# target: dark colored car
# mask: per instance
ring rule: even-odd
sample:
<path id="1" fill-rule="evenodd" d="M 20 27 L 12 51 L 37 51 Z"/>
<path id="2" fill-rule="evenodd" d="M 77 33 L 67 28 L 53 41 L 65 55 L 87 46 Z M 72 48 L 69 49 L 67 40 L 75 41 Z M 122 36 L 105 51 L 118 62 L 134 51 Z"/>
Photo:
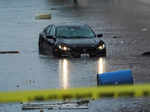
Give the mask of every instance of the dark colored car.
<path id="1" fill-rule="evenodd" d="M 104 42 L 99 38 L 103 36 L 104 35 L 100 34 L 96 35 L 94 31 L 89 26 L 85 24 L 75 25 L 70 24 L 68 25 L 50 25 L 48 26 L 40 33 L 39 38 L 39 52 L 42 54 L 48 53 L 48 54 L 52 53 L 53 55 L 58 57 L 63 56 L 67 56 L 80 57 L 82 53 L 83 54 L 88 54 L 92 57 L 97 56 L 106 56 L 106 46 Z"/>

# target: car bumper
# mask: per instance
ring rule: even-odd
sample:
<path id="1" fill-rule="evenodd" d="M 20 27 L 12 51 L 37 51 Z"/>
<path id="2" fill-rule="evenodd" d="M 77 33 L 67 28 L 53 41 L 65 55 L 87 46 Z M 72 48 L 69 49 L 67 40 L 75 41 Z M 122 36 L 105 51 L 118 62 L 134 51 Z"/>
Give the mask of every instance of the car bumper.
<path id="1" fill-rule="evenodd" d="M 98 49 L 92 52 L 90 52 L 90 55 L 101 56 L 106 56 L 106 48 L 105 48 L 101 50 Z"/>
<path id="2" fill-rule="evenodd" d="M 75 55 L 88 54 L 94 56 L 106 56 L 106 48 L 105 48 L 101 50 L 97 49 L 71 49 L 67 51 L 64 51 L 60 49 L 57 49 L 57 53 L 61 54 L 61 56 L 71 56 Z"/>

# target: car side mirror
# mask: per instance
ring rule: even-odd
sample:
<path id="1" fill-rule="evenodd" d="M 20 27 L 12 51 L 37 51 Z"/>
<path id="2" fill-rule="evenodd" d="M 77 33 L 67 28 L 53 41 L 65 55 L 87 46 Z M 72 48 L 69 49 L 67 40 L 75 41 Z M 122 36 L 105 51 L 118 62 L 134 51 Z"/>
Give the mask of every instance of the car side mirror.
<path id="1" fill-rule="evenodd" d="M 103 34 L 97 34 L 97 36 L 98 38 L 103 37 Z"/>
<path id="2" fill-rule="evenodd" d="M 51 35 L 47 35 L 46 38 L 50 39 L 54 39 L 52 40 L 56 41 L 56 38 L 55 37 Z"/>

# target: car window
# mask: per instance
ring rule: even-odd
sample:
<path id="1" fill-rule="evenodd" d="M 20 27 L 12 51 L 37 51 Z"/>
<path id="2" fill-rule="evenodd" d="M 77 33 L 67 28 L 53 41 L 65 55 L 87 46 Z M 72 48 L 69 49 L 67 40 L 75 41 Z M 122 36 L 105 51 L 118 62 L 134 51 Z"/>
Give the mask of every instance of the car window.
<path id="1" fill-rule="evenodd" d="M 48 35 L 50 31 L 51 31 L 52 27 L 49 27 L 46 32 Z"/>
<path id="2" fill-rule="evenodd" d="M 60 37 L 67 38 L 78 38 L 76 37 L 82 38 L 86 38 L 95 37 L 95 34 L 89 27 L 85 26 L 60 26 L 56 28 L 56 36 L 62 38 Z"/>
<path id="3" fill-rule="evenodd" d="M 48 34 L 50 33 L 52 26 L 53 25 L 50 25 L 48 26 L 44 29 L 44 31 L 47 35 Z"/>
<path id="4" fill-rule="evenodd" d="M 55 27 L 54 26 L 51 28 L 50 35 L 55 36 Z"/>

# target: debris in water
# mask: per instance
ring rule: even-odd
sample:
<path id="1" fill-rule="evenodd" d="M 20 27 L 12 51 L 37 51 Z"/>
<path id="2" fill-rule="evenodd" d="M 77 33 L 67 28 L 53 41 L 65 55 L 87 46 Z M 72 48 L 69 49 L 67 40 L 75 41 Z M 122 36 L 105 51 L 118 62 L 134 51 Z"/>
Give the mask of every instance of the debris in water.
<path id="1" fill-rule="evenodd" d="M 18 51 L 0 51 L 0 54 L 17 54 L 21 52 Z"/>
<path id="2" fill-rule="evenodd" d="M 114 36 L 111 38 L 120 38 L 120 36 Z"/>
<path id="3" fill-rule="evenodd" d="M 147 28 L 143 28 L 142 27 L 141 31 L 145 32 L 149 30 Z"/>
<path id="4" fill-rule="evenodd" d="M 37 16 L 36 15 L 35 19 L 42 19 L 46 20 L 47 19 L 51 19 L 51 14 L 41 14 Z"/>
<path id="5" fill-rule="evenodd" d="M 142 56 L 150 56 L 150 51 L 148 51 L 143 53 L 142 52 Z"/>
<path id="6" fill-rule="evenodd" d="M 52 8 L 49 10 L 57 10 L 57 8 Z"/>
<path id="7" fill-rule="evenodd" d="M 89 100 L 80 100 L 82 101 L 78 101 L 77 104 L 81 105 L 84 104 L 88 104 L 89 102 Z"/>
<path id="8" fill-rule="evenodd" d="M 68 110 L 73 109 L 88 109 L 88 106 L 89 100 L 83 100 L 85 101 L 70 102 L 66 102 L 51 104 L 23 104 L 22 109 L 23 110 L 30 110 L 41 109 L 40 112 L 42 112 L 42 109 L 54 110 L 57 109 L 62 110 L 66 110 L 70 109 Z"/>
<path id="9" fill-rule="evenodd" d="M 77 4 L 78 4 L 78 1 L 77 0 L 73 0 L 74 3 Z"/>
<path id="10" fill-rule="evenodd" d="M 18 88 L 21 86 L 17 85 L 15 86 Z"/>

